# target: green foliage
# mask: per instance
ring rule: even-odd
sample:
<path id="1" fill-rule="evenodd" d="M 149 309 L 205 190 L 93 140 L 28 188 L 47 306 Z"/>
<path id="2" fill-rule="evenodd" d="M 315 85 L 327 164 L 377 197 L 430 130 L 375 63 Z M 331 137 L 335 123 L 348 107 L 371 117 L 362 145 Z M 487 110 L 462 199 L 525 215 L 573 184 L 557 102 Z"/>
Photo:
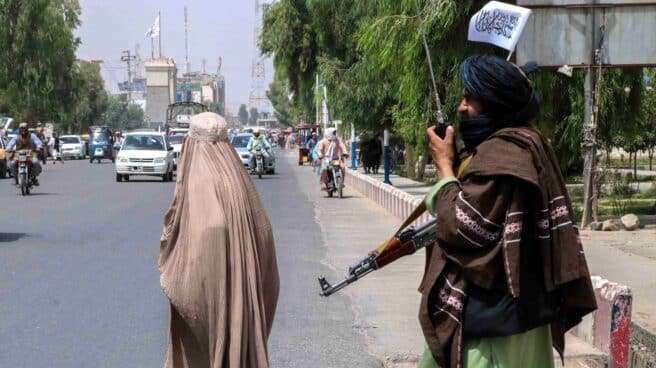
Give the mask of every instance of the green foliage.
<path id="1" fill-rule="evenodd" d="M 49 121 L 60 123 L 70 117 L 76 107 L 78 89 L 75 65 L 75 51 L 79 43 L 73 32 L 79 24 L 80 7 L 77 0 L 37 0 L 33 1 L 7 0 L 0 2 L 0 45 L 2 49 L 0 56 L 0 90 L 2 90 L 0 105 L 3 113 L 28 122 Z"/>
<path id="2" fill-rule="evenodd" d="M 239 108 L 238 115 L 239 120 L 242 125 L 246 125 L 248 123 L 249 115 L 247 108 L 245 104 L 241 104 Z"/>
<path id="3" fill-rule="evenodd" d="M 280 124 L 287 126 L 292 126 L 294 119 L 294 107 L 292 102 L 289 97 L 290 93 L 287 80 L 283 78 L 281 78 L 279 73 L 276 73 L 272 82 L 267 92 L 267 97 L 275 108 L 274 111 L 274 115 Z"/>
<path id="4" fill-rule="evenodd" d="M 259 117 L 259 113 L 257 108 L 254 107 L 249 110 L 249 114 L 248 121 L 249 125 L 257 125 L 257 120 Z"/>
<path id="5" fill-rule="evenodd" d="M 287 79 L 289 91 L 291 93 L 297 114 L 296 119 L 309 121 L 314 119 L 313 89 L 317 62 L 317 46 L 315 34 L 312 24 L 312 17 L 307 5 L 308 1 L 302 0 L 282 0 L 270 5 L 264 15 L 262 37 L 260 41 L 260 49 L 266 55 L 274 55 L 274 65 L 276 72 L 282 74 Z"/>
<path id="6" fill-rule="evenodd" d="M 100 74 L 100 67 L 95 63 L 84 61 L 78 61 L 76 71 L 76 80 L 75 78 L 77 93 L 76 105 L 70 116 L 70 118 L 60 124 L 60 129 L 72 132 L 86 132 L 89 126 L 96 125 L 103 116 L 108 107 L 108 101 L 109 97 L 104 88 L 104 82 Z"/>
<path id="7" fill-rule="evenodd" d="M 127 95 L 111 96 L 108 100 L 106 109 L 102 116 L 103 124 L 109 126 L 115 130 L 122 131 L 137 129 L 143 126 L 144 118 L 144 112 L 139 105 L 127 105 Z"/>
<path id="8" fill-rule="evenodd" d="M 274 57 L 275 77 L 268 94 L 276 111 L 276 116 L 288 125 L 300 120 L 314 120 L 318 95 L 315 91 L 315 75 L 319 75 L 322 83 L 328 87 L 328 99 L 331 117 L 355 124 L 357 130 L 374 131 L 390 128 L 412 146 L 413 156 L 425 154 L 425 128 L 436 120 L 436 108 L 414 0 L 361 0 L 350 2 L 327 0 L 281 0 L 269 6 L 264 18 L 264 27 L 260 44 L 261 52 Z M 489 0 L 419 0 L 420 10 L 446 118 L 457 123 L 456 109 L 461 98 L 458 66 L 467 56 L 478 53 L 504 55 L 505 51 L 486 44 L 467 42 L 468 20 Z M 622 146 L 628 149 L 645 149 L 656 146 L 648 143 L 655 133 L 656 98 L 645 98 L 640 85 L 642 72 L 639 68 L 627 69 L 603 69 L 598 126 L 599 143 L 604 147 Z M 581 142 L 584 114 L 583 80 L 585 70 L 577 70 L 571 78 L 547 70 L 534 77 L 534 84 L 541 98 L 541 112 L 537 123 L 556 148 L 563 170 L 568 173 L 581 171 Z M 631 88 L 629 93 L 624 92 L 625 87 Z"/>

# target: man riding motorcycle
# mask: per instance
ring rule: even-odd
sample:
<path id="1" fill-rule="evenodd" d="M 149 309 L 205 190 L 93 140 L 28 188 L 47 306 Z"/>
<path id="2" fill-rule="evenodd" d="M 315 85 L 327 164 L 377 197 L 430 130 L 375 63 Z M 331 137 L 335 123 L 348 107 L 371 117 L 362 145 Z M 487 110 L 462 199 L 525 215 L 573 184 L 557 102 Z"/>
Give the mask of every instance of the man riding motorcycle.
<path id="1" fill-rule="evenodd" d="M 318 154 L 318 158 L 321 163 L 321 173 L 320 180 L 321 190 L 328 190 L 328 185 L 331 180 L 328 168 L 332 160 L 340 160 L 341 163 L 342 173 L 345 174 L 345 168 L 343 160 L 344 157 L 348 157 L 348 152 L 345 145 L 337 136 L 335 128 L 327 128 L 323 139 L 319 142 L 317 150 Z"/>
<path id="2" fill-rule="evenodd" d="M 32 161 L 32 184 L 38 187 L 39 183 L 36 177 L 41 174 L 42 168 L 37 155 L 43 150 L 43 144 L 36 134 L 29 132 L 28 124 L 24 122 L 19 125 L 19 134 L 8 143 L 6 151 L 9 155 L 10 164 L 9 165 L 10 170 L 15 179 L 17 185 L 18 183 L 18 152 L 22 151 L 26 151 L 33 156 Z"/>
<path id="3" fill-rule="evenodd" d="M 248 143 L 247 144 L 247 149 L 251 154 L 249 168 L 254 172 L 256 164 L 255 161 L 255 153 L 258 147 L 259 147 L 265 160 L 270 157 L 269 156 L 268 150 L 272 147 L 267 140 L 260 132 L 260 128 L 254 128 Z"/>

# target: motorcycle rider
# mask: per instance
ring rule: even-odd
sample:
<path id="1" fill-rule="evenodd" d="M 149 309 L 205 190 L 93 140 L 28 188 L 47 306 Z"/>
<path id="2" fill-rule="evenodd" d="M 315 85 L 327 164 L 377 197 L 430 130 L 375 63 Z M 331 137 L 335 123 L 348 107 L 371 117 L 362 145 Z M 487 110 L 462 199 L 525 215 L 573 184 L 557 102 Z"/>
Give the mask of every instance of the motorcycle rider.
<path id="1" fill-rule="evenodd" d="M 321 163 L 321 173 L 320 180 L 321 190 L 328 190 L 328 185 L 331 181 L 330 174 L 328 169 L 331 161 L 334 160 L 339 160 L 343 175 L 345 175 L 345 168 L 342 158 L 348 157 L 348 152 L 345 145 L 337 136 L 335 128 L 327 128 L 323 139 L 319 142 L 317 150 L 318 154 L 318 158 Z"/>
<path id="2" fill-rule="evenodd" d="M 40 122 L 35 130 L 35 132 L 36 136 L 41 140 L 42 144 L 43 145 L 47 144 L 47 139 L 44 132 L 44 128 Z M 44 149 L 39 155 L 39 161 L 43 163 L 45 165 L 47 162 L 47 151 Z"/>
<path id="3" fill-rule="evenodd" d="M 265 161 L 269 156 L 268 150 L 272 147 L 271 146 L 265 137 L 261 133 L 259 128 L 254 128 L 251 136 L 247 145 L 247 149 L 251 154 L 249 166 L 251 171 L 255 171 L 255 165 L 256 167 L 255 158 L 255 153 L 258 147 L 260 148 L 262 154 Z"/>
<path id="4" fill-rule="evenodd" d="M 9 158 L 10 162 L 9 167 L 12 174 L 15 178 L 16 184 L 18 184 L 18 156 L 15 152 L 26 151 L 33 152 L 32 163 L 32 184 L 38 187 L 39 183 L 36 177 L 41 174 L 42 168 L 38 158 L 38 153 L 43 150 L 43 144 L 36 134 L 29 132 L 29 128 L 28 123 L 24 122 L 19 125 L 19 134 L 8 143 L 6 151 L 9 153 Z"/>

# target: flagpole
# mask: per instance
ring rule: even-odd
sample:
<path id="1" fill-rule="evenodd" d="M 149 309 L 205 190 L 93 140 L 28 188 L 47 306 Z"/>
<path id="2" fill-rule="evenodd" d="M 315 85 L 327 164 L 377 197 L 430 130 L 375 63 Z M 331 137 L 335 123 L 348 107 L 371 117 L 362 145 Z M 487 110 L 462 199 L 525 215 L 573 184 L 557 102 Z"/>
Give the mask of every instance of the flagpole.
<path id="1" fill-rule="evenodd" d="M 151 41 L 151 59 L 154 60 L 154 41 L 153 37 L 150 37 Z"/>
<path id="2" fill-rule="evenodd" d="M 158 16 L 159 36 L 159 57 L 161 60 L 162 56 L 162 38 L 161 19 L 161 12 L 158 12 Z"/>

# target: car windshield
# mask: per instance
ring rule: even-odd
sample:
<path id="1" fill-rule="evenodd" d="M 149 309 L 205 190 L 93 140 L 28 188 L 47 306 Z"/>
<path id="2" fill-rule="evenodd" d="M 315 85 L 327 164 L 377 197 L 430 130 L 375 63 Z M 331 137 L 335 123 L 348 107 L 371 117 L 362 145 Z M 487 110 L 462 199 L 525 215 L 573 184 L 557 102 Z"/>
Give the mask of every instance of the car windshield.
<path id="1" fill-rule="evenodd" d="M 250 138 L 250 136 L 244 136 L 234 136 L 231 142 L 234 147 L 243 148 L 241 147 L 246 147 Z"/>
<path id="2" fill-rule="evenodd" d="M 77 144 L 75 143 L 80 143 L 80 139 L 76 137 L 62 137 L 61 136 L 60 141 L 65 144 L 70 143 Z"/>
<path id="3" fill-rule="evenodd" d="M 101 131 L 97 131 L 92 134 L 92 140 L 95 142 L 108 141 L 108 139 L 107 134 Z"/>
<path id="4" fill-rule="evenodd" d="M 174 135 L 169 136 L 169 143 L 172 144 L 182 144 L 182 143 L 184 139 L 184 135 L 178 134 Z"/>
<path id="5" fill-rule="evenodd" d="M 140 135 L 137 134 L 133 135 L 128 135 L 125 139 L 123 146 L 120 150 L 149 150 L 164 151 L 165 147 L 163 137 L 159 135 L 146 134 Z"/>

